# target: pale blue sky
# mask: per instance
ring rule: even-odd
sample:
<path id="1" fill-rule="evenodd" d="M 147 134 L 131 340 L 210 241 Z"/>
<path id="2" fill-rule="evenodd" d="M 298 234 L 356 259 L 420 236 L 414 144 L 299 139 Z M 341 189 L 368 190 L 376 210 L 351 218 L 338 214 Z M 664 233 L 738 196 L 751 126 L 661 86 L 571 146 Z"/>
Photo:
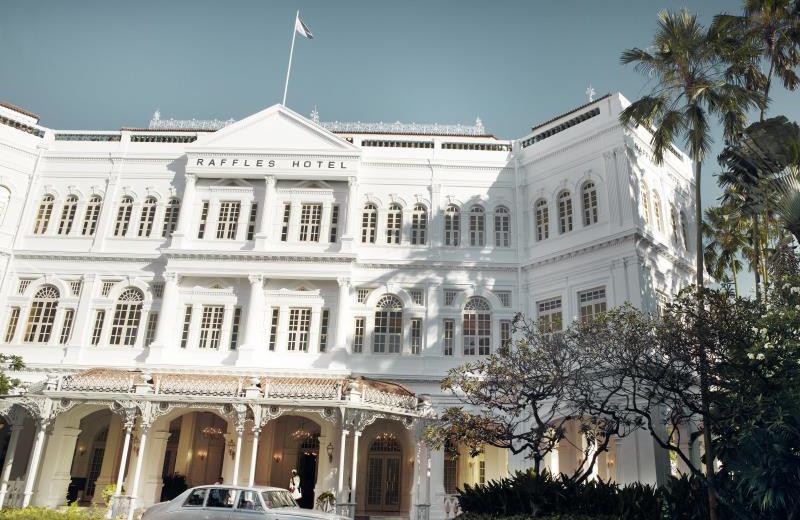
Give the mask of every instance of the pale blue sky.
<path id="1" fill-rule="evenodd" d="M 531 126 L 586 102 L 584 91 L 591 82 L 598 94 L 619 90 L 631 100 L 648 91 L 644 78 L 618 63 L 623 48 L 650 45 L 658 9 L 688 7 L 708 23 L 715 12 L 740 10 L 739 1 L 539 1 L 408 0 L 395 2 L 311 0 L 277 2 L 264 0 L 82 1 L 0 0 L 0 98 L 40 114 L 42 125 L 65 129 L 109 129 L 145 125 L 157 107 L 165 118 L 242 118 L 281 100 L 294 14 L 297 8 L 316 38 L 311 41 L 298 37 L 287 105 L 306 116 L 316 103 L 323 120 L 402 121 L 453 123 L 472 123 L 480 115 L 487 129 L 502 138 L 521 138 Z M 800 119 L 797 94 L 776 89 L 772 114 L 783 113 L 793 120 Z M 715 182 L 706 176 L 704 206 L 718 195 Z M 706 172 L 717 170 L 713 160 Z"/>

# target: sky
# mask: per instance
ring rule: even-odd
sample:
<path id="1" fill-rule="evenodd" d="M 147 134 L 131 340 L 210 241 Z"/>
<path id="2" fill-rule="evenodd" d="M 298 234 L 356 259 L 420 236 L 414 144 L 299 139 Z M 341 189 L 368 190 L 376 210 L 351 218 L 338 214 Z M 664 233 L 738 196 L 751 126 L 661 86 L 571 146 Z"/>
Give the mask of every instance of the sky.
<path id="1" fill-rule="evenodd" d="M 650 91 L 646 79 L 618 62 L 622 49 L 650 45 L 659 9 L 689 8 L 708 24 L 715 13 L 740 11 L 740 1 L 603 0 L 599 1 L 405 0 L 401 1 L 323 0 L 278 1 L 256 0 L 86 1 L 0 0 L 0 98 L 41 115 L 41 125 L 61 129 L 115 130 L 125 126 L 146 126 L 156 108 L 164 118 L 240 119 L 281 101 L 295 13 L 298 9 L 315 39 L 296 39 L 287 106 L 306 116 L 317 105 L 322 121 L 404 121 L 472 124 L 479 116 L 489 132 L 506 139 L 521 138 L 533 126 L 587 102 L 585 91 L 590 84 L 599 95 L 619 91 L 632 100 Z M 800 119 L 799 92 L 789 93 L 777 87 L 769 115 L 783 114 L 793 120 Z M 721 139 L 717 130 L 704 184 L 704 205 L 713 204 L 720 193 L 713 178 Z"/>

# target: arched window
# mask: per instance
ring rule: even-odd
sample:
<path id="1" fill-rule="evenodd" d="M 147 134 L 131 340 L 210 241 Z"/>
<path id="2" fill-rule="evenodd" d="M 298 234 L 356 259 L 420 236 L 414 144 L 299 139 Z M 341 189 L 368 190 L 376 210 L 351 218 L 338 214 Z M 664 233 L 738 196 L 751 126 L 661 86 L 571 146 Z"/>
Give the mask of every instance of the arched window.
<path id="1" fill-rule="evenodd" d="M 102 201 L 101 197 L 97 195 L 94 195 L 89 198 L 84 218 L 82 233 L 85 236 L 93 236 L 95 233 L 99 219 Z"/>
<path id="2" fill-rule="evenodd" d="M 483 247 L 485 244 L 485 212 L 482 206 L 474 206 L 470 209 L 469 216 L 469 226 L 470 246 L 475 247 Z"/>
<path id="3" fill-rule="evenodd" d="M 74 195 L 70 195 L 65 199 L 57 232 L 60 235 L 68 235 L 73 227 L 74 219 L 77 209 L 78 197 Z"/>
<path id="4" fill-rule="evenodd" d="M 464 308 L 463 315 L 463 349 L 464 355 L 489 355 L 491 348 L 491 312 L 490 307 L 487 301 L 480 297 L 472 297 L 467 302 Z"/>
<path id="5" fill-rule="evenodd" d="M 679 243 L 679 232 L 677 211 L 674 205 L 671 204 L 670 206 L 671 212 L 670 210 L 672 233 L 672 241 L 674 246 L 677 247 Z"/>
<path id="6" fill-rule="evenodd" d="M 37 214 L 34 230 L 34 234 L 45 234 L 48 228 L 53 209 L 54 201 L 54 197 L 51 195 L 45 195 L 42 199 Z"/>
<path id="7" fill-rule="evenodd" d="M 401 352 L 402 340 L 402 333 L 403 309 L 401 301 L 395 296 L 391 295 L 385 295 L 379 301 L 376 306 L 373 339 L 373 353 L 388 353 L 392 354 Z"/>
<path id="8" fill-rule="evenodd" d="M 562 191 L 559 195 L 558 199 L 559 211 L 559 229 L 560 235 L 573 230 L 573 212 L 571 195 L 569 191 Z"/>
<path id="9" fill-rule="evenodd" d="M 399 244 L 400 242 L 402 223 L 402 207 L 398 204 L 394 203 L 389 206 L 387 216 L 387 225 L 386 238 L 387 244 Z"/>
<path id="10" fill-rule="evenodd" d="M 650 210 L 649 193 L 647 184 L 643 181 L 641 181 L 640 186 L 641 191 L 642 211 L 642 216 L 645 224 L 650 224 Z"/>
<path id="11" fill-rule="evenodd" d="M 582 188 L 582 194 L 583 212 L 584 226 L 588 226 L 598 222 L 598 209 L 597 190 L 594 183 L 591 181 L 587 181 Z"/>
<path id="12" fill-rule="evenodd" d="M 165 209 L 163 230 L 162 231 L 162 237 L 166 238 L 171 236 L 177 227 L 180 209 L 180 201 L 176 198 L 171 198 L 168 202 Z"/>
<path id="13" fill-rule="evenodd" d="M 688 223 L 687 217 L 685 212 L 681 210 L 680 215 L 681 232 L 683 239 L 683 245 L 686 250 L 690 250 L 689 242 Z"/>
<path id="14" fill-rule="evenodd" d="M 412 245 L 426 245 L 427 223 L 427 208 L 422 204 L 416 204 L 413 208 L 412 214 L 411 235 L 411 241 Z"/>
<path id="15" fill-rule="evenodd" d="M 371 203 L 367 203 L 364 207 L 362 214 L 362 243 L 375 243 L 376 239 L 377 213 L 377 207 Z"/>
<path id="16" fill-rule="evenodd" d="M 654 189 L 652 194 L 653 198 L 653 210 L 656 227 L 659 232 L 663 232 L 662 210 L 661 201 L 659 195 Z"/>
<path id="17" fill-rule="evenodd" d="M 458 246 L 460 243 L 460 209 L 454 204 L 450 204 L 445 208 L 444 219 L 444 233 L 445 237 L 444 246 Z"/>
<path id="18" fill-rule="evenodd" d="M 510 212 L 508 208 L 504 206 L 498 206 L 495 210 L 494 217 L 495 247 L 510 247 Z"/>
<path id="19" fill-rule="evenodd" d="M 121 199 L 118 210 L 114 232 L 114 236 L 125 236 L 127 233 L 132 213 L 133 204 L 133 200 L 131 196 L 126 196 Z"/>
<path id="20" fill-rule="evenodd" d="M 55 319 L 56 312 L 60 295 L 58 289 L 51 285 L 45 285 L 37 291 L 33 299 L 30 309 L 25 334 L 24 341 L 32 343 L 47 343 L 50 339 Z"/>
<path id="21" fill-rule="evenodd" d="M 142 208 L 140 221 L 139 225 L 138 236 L 143 237 L 150 237 L 153 229 L 157 204 L 155 197 L 150 196 L 145 199 Z"/>
<path id="22" fill-rule="evenodd" d="M 115 345 L 127 345 L 131 346 L 135 344 L 138 332 L 141 315 L 143 298 L 142 292 L 138 289 L 130 287 L 124 290 L 121 294 L 117 301 L 114 314 L 110 339 L 110 344 Z"/>
<path id="23" fill-rule="evenodd" d="M 0 225 L 3 223 L 5 214 L 10 203 L 10 190 L 4 186 L 0 186 Z"/>
<path id="24" fill-rule="evenodd" d="M 535 211 L 536 229 L 537 241 L 541 241 L 549 238 L 549 212 L 547 203 L 543 198 L 536 203 Z"/>

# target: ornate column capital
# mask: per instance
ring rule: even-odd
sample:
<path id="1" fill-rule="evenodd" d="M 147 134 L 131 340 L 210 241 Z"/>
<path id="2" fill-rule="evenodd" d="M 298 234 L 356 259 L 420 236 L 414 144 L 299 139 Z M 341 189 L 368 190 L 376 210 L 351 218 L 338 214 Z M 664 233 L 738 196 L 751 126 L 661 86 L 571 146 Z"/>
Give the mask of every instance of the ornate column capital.
<path id="1" fill-rule="evenodd" d="M 165 282 L 170 283 L 178 283 L 180 280 L 180 276 L 179 274 L 175 272 L 170 271 L 168 272 L 164 272 L 163 275 Z"/>
<path id="2" fill-rule="evenodd" d="M 185 173 L 184 176 L 186 184 L 195 184 L 197 178 L 195 174 L 191 173 Z"/>
<path id="3" fill-rule="evenodd" d="M 266 177 L 265 175 L 265 180 L 266 186 L 270 188 L 275 186 L 276 184 L 276 179 L 274 175 L 267 175 Z"/>
<path id="4" fill-rule="evenodd" d="M 250 274 L 249 276 L 248 274 L 248 279 L 251 285 L 259 285 L 263 284 L 265 278 L 263 275 L 257 274 Z"/>
<path id="5" fill-rule="evenodd" d="M 348 286 L 352 285 L 351 284 L 351 278 L 349 277 L 337 277 L 337 283 L 339 287 Z"/>

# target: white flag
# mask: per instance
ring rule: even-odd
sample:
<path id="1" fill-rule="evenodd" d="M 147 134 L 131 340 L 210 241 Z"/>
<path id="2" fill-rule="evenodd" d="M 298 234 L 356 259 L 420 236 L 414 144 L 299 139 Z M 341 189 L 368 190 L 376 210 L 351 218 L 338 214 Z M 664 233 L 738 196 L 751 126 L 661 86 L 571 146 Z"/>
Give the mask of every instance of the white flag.
<path id="1" fill-rule="evenodd" d="M 302 20 L 300 17 L 298 12 L 297 17 L 296 15 L 295 31 L 299 34 L 309 39 L 313 39 L 313 35 L 310 30 Z"/>

